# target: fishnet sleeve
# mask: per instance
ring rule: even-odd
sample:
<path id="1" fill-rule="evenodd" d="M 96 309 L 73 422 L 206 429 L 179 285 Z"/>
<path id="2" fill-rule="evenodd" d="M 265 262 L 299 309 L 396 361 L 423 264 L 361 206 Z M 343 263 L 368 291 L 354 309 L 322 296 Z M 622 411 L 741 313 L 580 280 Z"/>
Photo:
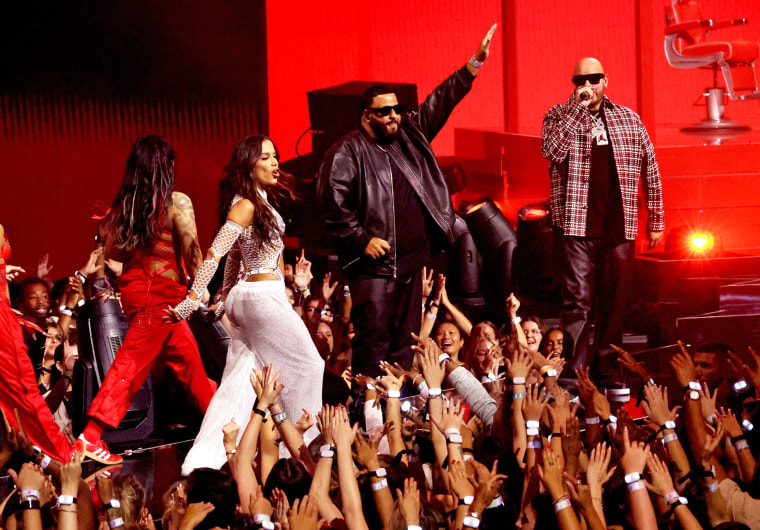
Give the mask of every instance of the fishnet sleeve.
<path id="1" fill-rule="evenodd" d="M 228 253 L 244 228 L 229 220 L 224 224 L 219 230 L 212 244 L 211 249 L 214 258 L 205 260 L 199 269 L 193 282 L 191 289 L 196 295 L 196 301 L 188 297 L 174 308 L 182 318 L 186 318 L 194 311 L 198 308 L 200 298 L 205 291 L 207 286 L 213 277 L 218 267 L 218 262 L 224 255 Z"/>

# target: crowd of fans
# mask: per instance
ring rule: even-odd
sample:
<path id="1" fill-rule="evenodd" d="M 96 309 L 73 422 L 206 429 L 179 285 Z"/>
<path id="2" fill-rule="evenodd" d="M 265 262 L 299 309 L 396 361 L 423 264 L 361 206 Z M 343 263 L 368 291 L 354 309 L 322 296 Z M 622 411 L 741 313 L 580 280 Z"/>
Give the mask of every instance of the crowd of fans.
<path id="1" fill-rule="evenodd" d="M 313 278 L 310 261 L 303 255 L 286 270 L 286 284 L 294 309 L 302 316 L 325 363 L 324 406 L 315 418 L 307 412 L 296 422 L 282 413 L 278 367 L 268 365 L 249 380 L 259 398 L 244 431 L 232 420 L 218 436 L 229 460 L 221 470 L 202 468 L 174 483 L 163 495 L 164 513 L 148 514 L 145 489 L 132 474 L 104 472 L 83 481 L 80 458 L 61 464 L 30 444 L 20 420 L 14 429 L 6 419 L 0 462 L 17 487 L 2 505 L 2 528 L 280 528 L 294 530 L 325 528 L 373 529 L 550 528 L 760 528 L 760 476 L 755 477 L 758 442 L 753 426 L 760 380 L 760 359 L 753 350 L 734 352 L 727 345 L 705 344 L 690 352 L 682 343 L 670 362 L 678 388 L 666 385 L 618 347 L 619 363 L 638 384 L 628 404 L 609 399 L 585 371 L 575 372 L 570 394 L 562 385 L 567 343 L 560 328 L 545 329 L 538 317 L 519 314 L 520 302 L 510 294 L 503 314 L 494 316 L 504 327 L 489 321 L 474 323 L 447 297 L 445 277 L 425 273 L 422 326 L 412 369 L 383 364 L 384 376 L 374 379 L 351 372 L 351 293 L 326 274 L 320 283 Z M 118 264 L 111 263 L 112 280 L 94 288 L 88 280 L 97 258 L 97 250 L 73 277 L 50 284 L 45 265 L 40 275 L 12 284 L 13 296 L 39 386 L 62 432 L 73 442 L 70 409 L 72 375 L 78 352 L 75 312 L 91 296 L 118 296 Z M 307 447 L 301 435 L 316 422 L 321 435 Z"/>

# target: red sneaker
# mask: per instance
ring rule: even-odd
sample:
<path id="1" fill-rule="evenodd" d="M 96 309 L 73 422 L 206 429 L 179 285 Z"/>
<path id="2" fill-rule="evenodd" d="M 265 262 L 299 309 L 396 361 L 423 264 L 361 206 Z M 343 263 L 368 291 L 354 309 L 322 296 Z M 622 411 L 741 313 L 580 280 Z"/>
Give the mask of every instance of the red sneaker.
<path id="1" fill-rule="evenodd" d="M 98 440 L 96 443 L 92 443 L 82 439 L 83 438 L 77 438 L 71 448 L 71 453 L 78 452 L 82 454 L 82 458 L 88 457 L 100 463 L 108 465 L 123 463 L 123 458 L 118 455 L 114 455 L 110 453 L 106 445 L 102 440 Z"/>

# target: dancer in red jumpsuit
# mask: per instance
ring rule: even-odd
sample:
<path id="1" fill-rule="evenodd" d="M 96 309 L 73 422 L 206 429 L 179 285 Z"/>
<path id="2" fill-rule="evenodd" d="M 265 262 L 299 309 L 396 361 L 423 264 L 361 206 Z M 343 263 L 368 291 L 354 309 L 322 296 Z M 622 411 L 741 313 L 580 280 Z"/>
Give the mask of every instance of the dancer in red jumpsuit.
<path id="1" fill-rule="evenodd" d="M 104 222 L 106 229 L 105 257 L 124 262 L 124 271 L 118 280 L 122 305 L 129 322 L 129 330 L 88 412 L 90 420 L 71 449 L 106 465 L 122 462 L 122 457 L 110 453 L 100 437 L 106 428 L 118 426 L 136 393 L 145 381 L 157 357 L 163 355 L 167 363 L 176 373 L 180 381 L 188 390 L 198 409 L 204 414 L 217 386 L 205 373 L 197 345 L 186 322 L 166 323 L 162 318 L 165 308 L 184 299 L 187 289 L 183 261 L 192 277 L 203 260 L 198 243 L 192 203 L 186 195 L 174 191 L 174 152 L 166 140 L 156 136 L 148 136 L 137 141 L 127 162 L 127 170 L 116 198 Z"/>
<path id="2" fill-rule="evenodd" d="M 18 413 L 22 425 L 15 428 L 23 428 L 30 440 L 52 458 L 64 462 L 68 454 L 69 443 L 60 430 L 38 388 L 32 363 L 28 356 L 22 333 L 21 326 L 10 305 L 7 286 L 7 275 L 11 275 L 20 269 L 7 265 L 11 250 L 9 240 L 5 237 L 4 228 L 0 224 L 0 377 L 3 381 L 0 385 L 0 405 L 11 423 L 15 423 L 14 408 Z"/>

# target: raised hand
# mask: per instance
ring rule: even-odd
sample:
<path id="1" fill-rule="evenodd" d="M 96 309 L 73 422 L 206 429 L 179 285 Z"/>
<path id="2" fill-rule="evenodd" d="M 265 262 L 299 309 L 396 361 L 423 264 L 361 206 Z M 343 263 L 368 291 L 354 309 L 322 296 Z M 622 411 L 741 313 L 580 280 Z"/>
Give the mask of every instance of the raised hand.
<path id="1" fill-rule="evenodd" d="M 302 435 L 307 431 L 314 425 L 315 421 L 310 412 L 306 409 L 302 409 L 303 412 L 301 417 L 296 421 L 295 426 L 301 435 Z"/>
<path id="2" fill-rule="evenodd" d="M 717 386 L 711 395 L 707 383 L 702 383 L 699 393 L 701 397 L 700 402 L 701 411 L 703 419 L 706 420 L 716 413 Z"/>
<path id="3" fill-rule="evenodd" d="M 406 526 L 419 526 L 420 496 L 417 484 L 414 478 L 406 478 L 404 481 L 404 491 L 396 490 L 399 509 L 404 519 Z"/>
<path id="4" fill-rule="evenodd" d="M 543 394 L 543 396 L 539 396 L 539 385 L 536 384 L 527 386 L 525 399 L 523 401 L 523 415 L 526 421 L 540 421 L 543 413 L 547 405 L 549 397 L 548 394 Z"/>
<path id="5" fill-rule="evenodd" d="M 647 455 L 647 469 L 651 478 L 651 482 L 646 482 L 647 489 L 652 492 L 658 495 L 663 496 L 675 490 L 672 478 L 666 465 L 654 454 Z"/>
<path id="6" fill-rule="evenodd" d="M 731 410 L 726 411 L 722 406 L 718 412 L 717 412 L 719 424 L 723 426 L 724 430 L 728 436 L 732 438 L 744 434 L 738 420 Z"/>
<path id="7" fill-rule="evenodd" d="M 300 291 L 306 290 L 309 286 L 313 278 L 313 274 L 311 272 L 312 263 L 305 258 L 305 252 L 303 248 L 300 258 L 296 262 L 294 269 L 294 286 Z"/>
<path id="8" fill-rule="evenodd" d="M 668 394 L 667 387 L 663 387 L 649 383 L 643 387 L 646 400 L 642 402 L 642 406 L 649 417 L 658 427 L 669 421 L 675 421 L 680 406 L 676 406 L 672 409 L 668 409 Z"/>
<path id="9" fill-rule="evenodd" d="M 434 270 L 431 268 L 428 272 L 427 267 L 423 266 L 422 273 L 422 299 L 426 301 L 432 292 L 435 283 L 434 278 Z"/>
<path id="10" fill-rule="evenodd" d="M 450 462 L 446 471 L 448 476 L 450 486 L 453 493 L 459 499 L 463 499 L 467 496 L 473 496 L 475 492 L 475 489 L 473 485 L 468 479 L 468 475 L 466 467 L 463 461 L 454 460 Z"/>
<path id="11" fill-rule="evenodd" d="M 237 438 L 240 430 L 240 426 L 235 423 L 235 419 L 233 416 L 230 421 L 225 424 L 222 428 L 223 436 L 223 442 L 226 448 L 228 446 L 234 447 L 237 442 Z"/>
<path id="12" fill-rule="evenodd" d="M 497 28 L 498 24 L 493 24 L 481 41 L 479 46 L 475 54 L 476 60 L 480 62 L 484 62 L 487 58 L 489 54 L 492 38 Z"/>
<path id="13" fill-rule="evenodd" d="M 680 348 L 680 352 L 674 355 L 670 360 L 670 364 L 681 387 L 687 386 L 689 382 L 696 381 L 696 370 L 692 359 L 685 345 L 680 340 L 676 342 Z"/>
<path id="14" fill-rule="evenodd" d="M 603 485 L 608 481 L 618 466 L 608 467 L 611 459 L 612 449 L 604 443 L 599 443 L 591 452 L 589 456 L 589 462 L 587 467 L 586 476 L 587 483 L 597 494 L 601 495 Z"/>
<path id="15" fill-rule="evenodd" d="M 321 292 L 322 300 L 327 301 L 331 299 L 337 286 L 338 286 L 338 282 L 336 281 L 331 284 L 330 282 L 331 278 L 331 273 L 329 272 L 324 276 L 321 287 Z"/>
<path id="16" fill-rule="evenodd" d="M 301 499 L 296 499 L 293 504 L 292 508 L 288 512 L 288 519 L 289 527 L 293 530 L 320 530 L 325 521 L 319 519 L 319 514 L 317 500 L 307 494 Z"/>
<path id="17" fill-rule="evenodd" d="M 630 353 L 616 345 L 610 344 L 613 350 L 618 353 L 617 362 L 631 373 L 639 376 L 643 382 L 649 380 L 649 375 L 642 365 L 637 362 Z"/>
<path id="18" fill-rule="evenodd" d="M 630 442 L 628 428 L 624 426 L 623 431 L 623 446 L 624 452 L 620 459 L 620 464 L 626 475 L 635 472 L 642 473 L 646 465 L 646 459 L 649 454 L 650 450 L 649 446 L 643 442 Z"/>
<path id="19" fill-rule="evenodd" d="M 319 431 L 321 432 L 325 439 L 325 444 L 329 445 L 333 445 L 332 428 L 331 418 L 332 418 L 334 410 L 331 405 L 325 404 L 317 415 L 317 426 Z"/>
<path id="20" fill-rule="evenodd" d="M 445 376 L 445 370 L 439 359 L 442 352 L 432 339 L 428 338 L 422 345 L 418 345 L 413 347 L 419 356 L 420 365 L 427 384 L 429 388 L 440 388 L 443 383 Z"/>

